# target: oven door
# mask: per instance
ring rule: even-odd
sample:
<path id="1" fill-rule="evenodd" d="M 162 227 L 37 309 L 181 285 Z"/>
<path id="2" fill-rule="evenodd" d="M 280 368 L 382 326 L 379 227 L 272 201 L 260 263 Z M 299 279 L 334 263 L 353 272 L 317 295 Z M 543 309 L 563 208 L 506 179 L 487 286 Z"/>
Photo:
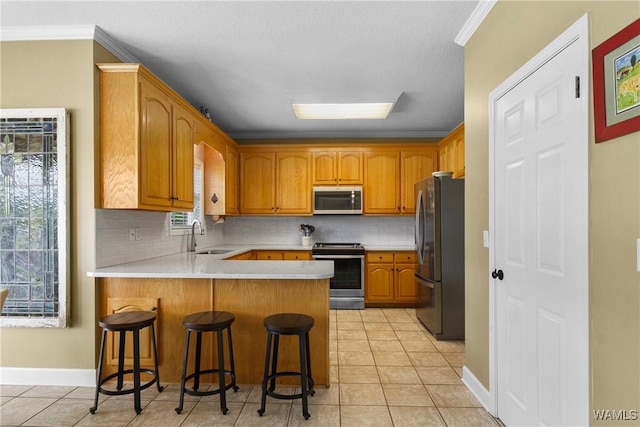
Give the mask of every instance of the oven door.
<path id="1" fill-rule="evenodd" d="M 320 260 L 330 260 L 334 261 L 334 277 L 330 279 L 330 297 L 364 297 L 364 255 L 342 255 L 316 254 L 311 257 Z"/>

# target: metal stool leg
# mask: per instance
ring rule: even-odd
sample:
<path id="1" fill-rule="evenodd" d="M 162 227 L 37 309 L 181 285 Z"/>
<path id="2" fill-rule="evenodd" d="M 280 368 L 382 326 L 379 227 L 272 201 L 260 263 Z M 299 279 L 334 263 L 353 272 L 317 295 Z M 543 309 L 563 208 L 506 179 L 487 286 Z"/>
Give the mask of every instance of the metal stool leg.
<path id="1" fill-rule="evenodd" d="M 202 332 L 196 332 L 196 344 L 195 365 L 194 380 L 193 391 L 199 391 L 200 379 L 201 355 L 201 350 Z"/>
<path id="2" fill-rule="evenodd" d="M 133 358 L 133 368 L 134 390 L 134 407 L 137 414 L 139 414 L 142 410 L 141 406 L 140 385 L 140 362 L 139 339 L 139 329 L 135 329 L 133 332 L 133 349 L 134 353 Z"/>
<path id="3" fill-rule="evenodd" d="M 217 340 L 218 362 L 218 375 L 219 379 L 220 401 L 220 408 L 224 416 L 228 412 L 228 408 L 226 406 L 226 385 L 224 365 L 223 336 L 222 330 L 218 330 L 216 333 Z"/>
<path id="4" fill-rule="evenodd" d="M 179 406 L 174 410 L 179 414 L 183 411 L 184 397 L 184 390 L 185 392 L 188 358 L 188 354 L 190 339 L 190 331 L 186 330 L 185 342 L 184 346 L 183 355 L 183 362 L 181 378 L 181 384 Z"/>
<path id="5" fill-rule="evenodd" d="M 126 331 L 119 331 L 119 350 L 118 367 L 117 386 L 116 388 L 119 392 L 123 387 L 123 379 L 124 365 L 125 351 L 126 335 Z"/>
<path id="6" fill-rule="evenodd" d="M 277 372 L 278 355 L 279 349 L 279 335 L 275 333 L 273 341 L 272 362 L 271 371 L 269 375 L 272 376 L 276 374 Z M 269 391 L 274 391 L 276 383 L 276 378 L 273 376 L 270 382 Z"/>
<path id="7" fill-rule="evenodd" d="M 232 381 L 232 387 L 235 393 L 240 388 L 236 384 L 235 365 L 234 360 L 232 340 L 231 327 L 227 328 L 228 349 L 230 362 L 230 369 Z"/>
<path id="8" fill-rule="evenodd" d="M 158 357 L 156 341 L 154 324 L 152 323 L 150 327 L 151 327 L 152 340 L 152 344 L 154 360 L 154 364 L 156 383 L 158 392 L 162 392 L 165 388 L 160 384 L 160 380 L 158 364 Z"/>
<path id="9" fill-rule="evenodd" d="M 306 352 L 306 356 L 307 374 L 309 381 L 308 380 L 309 388 L 309 395 L 313 396 L 315 393 L 314 387 L 314 383 L 311 369 L 310 348 L 310 343 L 308 331 L 306 334 L 305 332 Z"/>
<path id="10" fill-rule="evenodd" d="M 308 391 L 307 376 L 308 375 L 307 370 L 307 345 L 306 334 L 300 334 L 299 337 L 300 370 L 301 384 L 302 406 L 302 410 L 305 420 L 309 418 L 310 416 L 308 409 L 307 395 Z"/>
<path id="11" fill-rule="evenodd" d="M 268 332 L 267 336 L 267 340 L 266 351 L 264 372 L 262 385 L 261 406 L 257 412 L 261 417 L 265 412 L 267 389 L 267 385 L 269 373 L 269 369 L 272 343 L 272 334 Z"/>
<path id="12" fill-rule="evenodd" d="M 90 410 L 90 414 L 94 414 L 97 409 L 101 384 L 101 374 L 103 365 L 104 351 L 107 331 L 103 329 L 102 335 L 99 362 L 97 372 L 95 397 L 94 406 Z"/>

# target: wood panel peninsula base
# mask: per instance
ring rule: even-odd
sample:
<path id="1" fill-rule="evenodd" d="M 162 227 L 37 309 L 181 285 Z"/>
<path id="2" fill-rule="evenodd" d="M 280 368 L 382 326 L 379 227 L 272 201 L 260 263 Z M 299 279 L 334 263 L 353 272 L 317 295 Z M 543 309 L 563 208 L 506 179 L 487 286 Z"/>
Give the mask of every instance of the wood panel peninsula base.
<path id="1" fill-rule="evenodd" d="M 312 316 L 316 322 L 310 333 L 310 346 L 313 377 L 317 385 L 329 386 L 329 279 L 240 279 L 146 278 L 100 277 L 98 281 L 99 291 L 99 312 L 101 317 L 116 311 L 131 309 L 157 309 L 156 334 L 158 347 L 160 379 L 162 383 L 179 383 L 180 379 L 184 337 L 184 329 L 181 322 L 185 315 L 200 311 L 216 310 L 233 312 L 236 319 L 232 326 L 234 359 L 238 384 L 260 384 L 262 380 L 266 347 L 266 331 L 263 324 L 264 317 L 277 313 L 296 312 Z M 296 337 L 282 337 L 280 344 L 279 365 L 281 370 L 299 371 L 299 356 Z M 202 366 L 216 364 L 213 334 L 203 334 Z M 117 357 L 113 343 L 115 339 L 110 333 L 106 359 L 106 371 L 115 372 Z M 149 337 L 141 337 L 142 364 L 151 357 Z M 213 382 L 214 378 L 204 378 L 206 382 Z"/>

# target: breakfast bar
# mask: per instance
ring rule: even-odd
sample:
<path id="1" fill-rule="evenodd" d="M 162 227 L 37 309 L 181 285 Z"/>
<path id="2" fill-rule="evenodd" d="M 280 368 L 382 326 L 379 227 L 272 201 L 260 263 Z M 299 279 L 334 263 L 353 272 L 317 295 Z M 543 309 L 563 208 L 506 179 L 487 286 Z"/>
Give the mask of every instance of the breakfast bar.
<path id="1" fill-rule="evenodd" d="M 87 274 L 97 279 L 99 316 L 127 310 L 157 310 L 156 331 L 161 382 L 180 382 L 184 332 L 181 321 L 185 315 L 202 311 L 227 311 L 234 314 L 236 321 L 232 324 L 233 342 L 237 380 L 238 384 L 259 384 L 262 380 L 266 342 L 266 331 L 263 324 L 263 319 L 271 314 L 293 312 L 312 316 L 316 321 L 310 333 L 310 348 L 313 377 L 317 385 L 329 385 L 329 280 L 333 275 L 333 261 L 283 261 L 223 260 L 234 253 L 219 255 L 183 253 L 97 269 Z M 279 361 L 284 370 L 294 370 L 299 362 L 297 341 L 284 339 L 281 343 Z M 117 344 L 114 337 L 107 342 L 106 371 L 115 372 L 117 365 Z M 215 341 L 205 336 L 203 340 L 202 364 L 213 364 L 216 357 Z M 141 336 L 141 352 L 142 364 L 151 363 L 150 337 Z"/>

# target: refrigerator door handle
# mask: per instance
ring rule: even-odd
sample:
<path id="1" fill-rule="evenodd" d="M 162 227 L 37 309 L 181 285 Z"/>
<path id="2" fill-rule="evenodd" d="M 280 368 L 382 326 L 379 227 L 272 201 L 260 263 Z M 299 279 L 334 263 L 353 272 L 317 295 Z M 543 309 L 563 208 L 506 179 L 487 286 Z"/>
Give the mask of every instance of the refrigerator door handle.
<path id="1" fill-rule="evenodd" d="M 433 289 L 435 288 L 435 284 L 432 282 L 428 280 L 426 280 L 420 276 L 418 275 L 416 275 L 416 280 L 420 285 L 424 285 L 428 287 Z"/>
<path id="2" fill-rule="evenodd" d="M 423 265 L 425 260 L 424 257 L 424 221 L 421 217 L 424 215 L 423 210 L 424 203 L 423 202 L 423 198 L 424 198 L 422 190 L 419 190 L 416 198 L 415 231 L 415 241 L 420 265 Z"/>

